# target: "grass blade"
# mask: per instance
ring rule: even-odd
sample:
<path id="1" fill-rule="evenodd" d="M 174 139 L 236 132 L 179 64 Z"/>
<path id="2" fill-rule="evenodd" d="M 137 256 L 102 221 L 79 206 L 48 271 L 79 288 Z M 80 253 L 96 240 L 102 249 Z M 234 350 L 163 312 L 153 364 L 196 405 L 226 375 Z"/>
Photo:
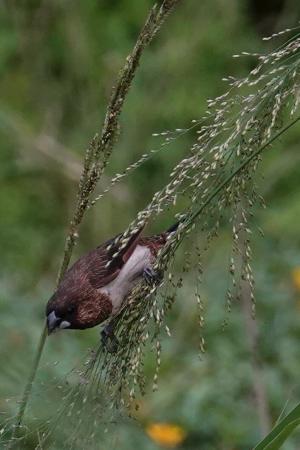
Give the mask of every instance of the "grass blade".
<path id="1" fill-rule="evenodd" d="M 277 450 L 281 448 L 283 444 L 288 438 L 292 433 L 299 424 L 300 426 L 300 403 L 277 425 L 274 428 L 253 450 Z"/>

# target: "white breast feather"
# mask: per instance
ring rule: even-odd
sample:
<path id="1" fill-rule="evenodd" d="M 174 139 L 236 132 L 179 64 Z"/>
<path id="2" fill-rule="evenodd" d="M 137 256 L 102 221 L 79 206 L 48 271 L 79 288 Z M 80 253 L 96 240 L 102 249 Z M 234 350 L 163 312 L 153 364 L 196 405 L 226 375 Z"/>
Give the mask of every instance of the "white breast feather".
<path id="1" fill-rule="evenodd" d="M 115 279 L 99 290 L 109 295 L 113 306 L 112 314 L 117 313 L 121 306 L 123 301 L 126 296 L 134 286 L 138 280 L 143 274 L 145 268 L 149 267 L 152 263 L 153 257 L 149 248 L 147 247 L 138 245 Z"/>

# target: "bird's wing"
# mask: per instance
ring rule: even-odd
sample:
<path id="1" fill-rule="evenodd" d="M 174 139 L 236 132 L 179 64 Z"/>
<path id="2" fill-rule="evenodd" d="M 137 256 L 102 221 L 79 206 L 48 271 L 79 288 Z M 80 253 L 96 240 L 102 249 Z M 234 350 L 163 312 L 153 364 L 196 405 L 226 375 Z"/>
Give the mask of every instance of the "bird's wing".
<path id="1" fill-rule="evenodd" d="M 101 245 L 84 257 L 86 266 L 86 272 L 90 283 L 94 288 L 98 289 L 104 286 L 116 278 L 121 269 L 133 252 L 136 247 L 139 240 L 139 237 L 144 227 L 142 227 L 131 234 L 125 245 L 124 234 L 120 234 Z"/>
<path id="2" fill-rule="evenodd" d="M 159 250 L 166 244 L 167 236 L 168 235 L 166 232 L 162 233 L 163 234 L 140 238 L 138 242 L 139 244 L 140 245 L 148 247 L 153 255 L 156 256 Z"/>

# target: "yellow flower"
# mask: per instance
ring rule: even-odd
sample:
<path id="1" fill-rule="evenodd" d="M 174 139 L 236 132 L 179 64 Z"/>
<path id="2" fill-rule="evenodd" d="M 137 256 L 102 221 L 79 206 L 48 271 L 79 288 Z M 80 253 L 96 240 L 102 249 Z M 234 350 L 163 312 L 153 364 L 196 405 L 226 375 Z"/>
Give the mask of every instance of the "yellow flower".
<path id="1" fill-rule="evenodd" d="M 146 432 L 151 439 L 156 443 L 166 448 L 174 448 L 181 444 L 184 440 L 186 438 L 186 434 L 185 430 L 181 427 L 177 425 L 169 423 L 154 423 L 147 426 Z"/>
<path id="2" fill-rule="evenodd" d="M 300 267 L 295 267 L 292 272 L 292 280 L 296 290 L 300 292 Z"/>

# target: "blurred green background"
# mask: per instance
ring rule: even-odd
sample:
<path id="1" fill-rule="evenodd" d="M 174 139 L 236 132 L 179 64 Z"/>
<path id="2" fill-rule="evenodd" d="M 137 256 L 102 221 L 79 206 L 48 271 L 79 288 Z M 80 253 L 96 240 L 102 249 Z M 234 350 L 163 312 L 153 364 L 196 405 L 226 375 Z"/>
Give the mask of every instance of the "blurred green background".
<path id="1" fill-rule="evenodd" d="M 100 129 L 105 109 L 114 80 L 134 42 L 152 2 L 148 0 L 18 1 L 11 0 L 0 4 L 0 250 L 1 258 L 0 290 L 1 334 L 0 363 L 0 410 L 4 417 L 15 412 L 14 399 L 21 394 L 33 357 L 43 322 L 45 304 L 52 292 L 64 245 L 64 239 L 73 208 L 84 149 L 94 133 Z M 205 301 L 205 328 L 206 352 L 199 360 L 198 351 L 199 331 L 192 275 L 187 275 L 168 323 L 173 337 L 163 339 L 163 354 L 158 393 L 149 392 L 141 401 L 140 421 L 118 427 L 115 448 L 153 450 L 167 445 L 165 438 L 185 449 L 218 450 L 242 450 L 251 448 L 278 418 L 285 408 L 288 412 L 300 398 L 300 235 L 299 231 L 300 197 L 299 125 L 269 152 L 263 165 L 264 178 L 259 182 L 268 207 L 257 211 L 253 224 L 264 229 L 265 237 L 254 234 L 254 270 L 256 279 L 257 319 L 252 321 L 246 304 L 236 304 L 228 318 L 225 311 L 225 294 L 229 279 L 230 233 L 225 228 L 207 256 L 202 294 Z M 185 0 L 173 13 L 144 55 L 121 118 L 120 138 L 98 192 L 108 184 L 109 177 L 160 144 L 152 133 L 187 127 L 204 113 L 207 99 L 221 94 L 225 87 L 222 76 L 243 74 L 252 69 L 253 60 L 231 58 L 232 53 L 269 51 L 277 42 L 262 43 L 262 36 L 296 24 L 300 17 L 298 0 Z M 154 157 L 116 187 L 85 216 L 74 257 L 123 230 L 167 178 L 170 168 L 186 154 L 193 138 L 188 134 Z M 87 349 L 97 343 L 99 332 L 95 329 L 87 332 L 66 332 L 53 336 L 47 344 L 43 362 L 49 380 L 74 366 Z M 149 233 L 168 227 L 173 219 L 171 213 L 151 224 Z M 149 426 L 161 423 L 171 424 L 160 430 L 163 437 L 150 437 Z M 299 433 L 284 446 L 286 450 L 300 449 Z M 44 415 L 43 388 L 37 406 Z M 178 437 L 173 425 L 177 425 L 186 439 Z M 33 450 L 35 437 L 24 446 Z M 63 365 L 48 365 L 53 360 L 63 361 Z M 96 440 L 91 448 L 103 448 Z M 222 324 L 226 317 L 229 323 L 223 331 Z M 150 388 L 152 370 L 149 362 L 149 384 Z M 30 407 L 27 418 L 30 427 Z"/>

